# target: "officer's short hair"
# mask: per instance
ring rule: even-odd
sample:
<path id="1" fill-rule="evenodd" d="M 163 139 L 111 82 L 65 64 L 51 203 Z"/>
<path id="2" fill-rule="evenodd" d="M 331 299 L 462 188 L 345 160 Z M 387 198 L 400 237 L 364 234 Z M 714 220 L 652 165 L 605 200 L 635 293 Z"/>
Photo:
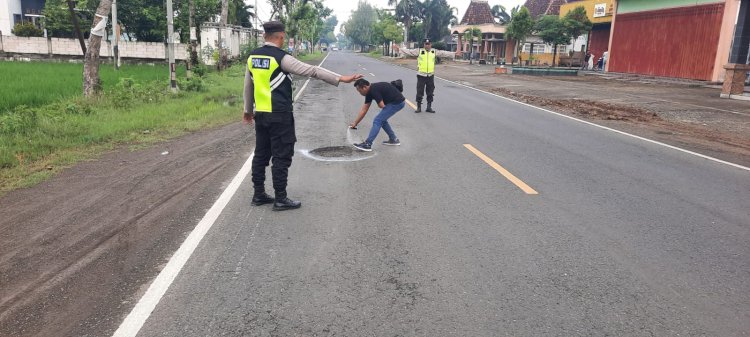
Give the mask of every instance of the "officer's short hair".
<path id="1" fill-rule="evenodd" d="M 279 32 L 285 32 L 285 26 L 282 22 L 278 21 L 270 21 L 263 24 L 264 34 L 264 38 L 268 38 Z"/>
<path id="2" fill-rule="evenodd" d="M 359 88 L 370 85 L 370 82 L 364 79 L 365 78 L 360 78 L 354 82 L 354 86 L 357 88 Z"/>

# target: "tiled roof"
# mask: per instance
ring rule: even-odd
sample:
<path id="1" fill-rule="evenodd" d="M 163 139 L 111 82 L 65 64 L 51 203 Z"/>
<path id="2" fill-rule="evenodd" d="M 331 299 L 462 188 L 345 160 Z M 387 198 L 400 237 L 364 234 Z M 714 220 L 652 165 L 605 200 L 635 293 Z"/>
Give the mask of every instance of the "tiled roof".
<path id="1" fill-rule="evenodd" d="M 472 0 L 463 17 L 460 23 L 462 25 L 475 25 L 489 23 L 495 23 L 495 20 L 492 14 L 491 9 L 487 1 L 482 1 Z"/>
<path id="2" fill-rule="evenodd" d="M 579 0 L 527 0 L 524 6 L 527 7 L 531 14 L 533 18 L 538 18 L 544 15 L 558 15 L 559 13 L 560 6 L 567 3 L 581 1 Z"/>

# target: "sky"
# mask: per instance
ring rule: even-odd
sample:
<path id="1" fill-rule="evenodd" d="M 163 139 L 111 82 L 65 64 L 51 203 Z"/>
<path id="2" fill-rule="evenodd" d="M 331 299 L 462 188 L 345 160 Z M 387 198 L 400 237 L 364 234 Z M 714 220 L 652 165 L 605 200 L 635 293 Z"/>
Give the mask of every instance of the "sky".
<path id="1" fill-rule="evenodd" d="M 324 0 L 326 6 L 334 10 L 334 14 L 340 23 L 347 20 L 351 12 L 357 8 L 358 0 Z M 267 0 L 257 0 L 259 17 L 262 22 L 268 21 L 271 13 L 271 7 Z M 449 6 L 458 8 L 459 13 L 458 17 L 460 21 L 462 17 L 471 0 L 447 0 Z M 487 0 L 490 6 L 502 5 L 509 9 L 513 7 L 525 3 L 525 0 Z M 372 5 L 381 8 L 387 8 L 388 0 L 367 0 Z M 253 5 L 255 0 L 245 0 L 246 3 Z"/>

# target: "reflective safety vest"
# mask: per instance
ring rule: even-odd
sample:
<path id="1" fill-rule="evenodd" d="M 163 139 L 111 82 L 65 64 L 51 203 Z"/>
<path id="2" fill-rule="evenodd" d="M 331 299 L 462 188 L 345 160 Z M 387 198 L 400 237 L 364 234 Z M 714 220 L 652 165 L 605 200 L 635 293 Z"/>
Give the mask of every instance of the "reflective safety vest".
<path id="1" fill-rule="evenodd" d="M 280 49 L 274 46 L 265 45 L 252 51 L 247 62 L 248 69 L 252 77 L 254 88 L 254 93 L 255 111 L 266 113 L 275 112 L 290 113 L 293 111 L 293 92 L 291 75 L 281 69 L 281 60 L 287 53 Z"/>
<path id="2" fill-rule="evenodd" d="M 429 50 L 421 49 L 417 58 L 418 62 L 418 68 L 419 72 L 430 74 L 434 74 L 435 60 L 436 55 L 434 49 Z"/>

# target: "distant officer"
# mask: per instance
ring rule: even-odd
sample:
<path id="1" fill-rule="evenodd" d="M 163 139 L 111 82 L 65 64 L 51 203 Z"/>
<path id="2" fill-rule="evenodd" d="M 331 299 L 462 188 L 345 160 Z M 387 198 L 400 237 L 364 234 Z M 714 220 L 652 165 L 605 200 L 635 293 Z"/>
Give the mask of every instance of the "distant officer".
<path id="1" fill-rule="evenodd" d="M 393 46 L 397 52 L 399 51 L 405 55 L 417 57 L 418 64 L 417 87 L 416 102 L 417 100 L 417 108 L 416 113 L 421 112 L 422 101 L 426 85 L 427 97 L 427 105 L 426 112 L 435 113 L 431 105 L 433 101 L 434 85 L 434 80 L 435 60 L 436 56 L 453 58 L 456 53 L 453 52 L 431 49 L 431 41 L 428 39 L 424 39 L 424 49 L 401 49 L 397 46 Z"/>
<path id="2" fill-rule="evenodd" d="M 256 206 L 274 202 L 273 210 L 277 211 L 297 208 L 301 207 L 301 202 L 289 199 L 286 192 L 288 171 L 292 161 L 296 139 L 293 114 L 293 95 L 291 74 L 295 74 L 320 79 L 329 84 L 336 85 L 340 82 L 349 83 L 363 77 L 359 74 L 343 76 L 320 67 L 308 65 L 296 59 L 281 49 L 286 37 L 284 25 L 276 20 L 263 24 L 265 45 L 252 51 L 247 61 L 244 88 L 244 110 L 243 119 L 246 124 L 252 124 L 255 120 L 256 144 L 252 166 L 252 179 L 254 187 L 254 193 L 251 204 Z M 273 163 L 272 169 L 273 185 L 275 192 L 275 199 L 264 192 L 265 171 L 271 159 Z"/>

